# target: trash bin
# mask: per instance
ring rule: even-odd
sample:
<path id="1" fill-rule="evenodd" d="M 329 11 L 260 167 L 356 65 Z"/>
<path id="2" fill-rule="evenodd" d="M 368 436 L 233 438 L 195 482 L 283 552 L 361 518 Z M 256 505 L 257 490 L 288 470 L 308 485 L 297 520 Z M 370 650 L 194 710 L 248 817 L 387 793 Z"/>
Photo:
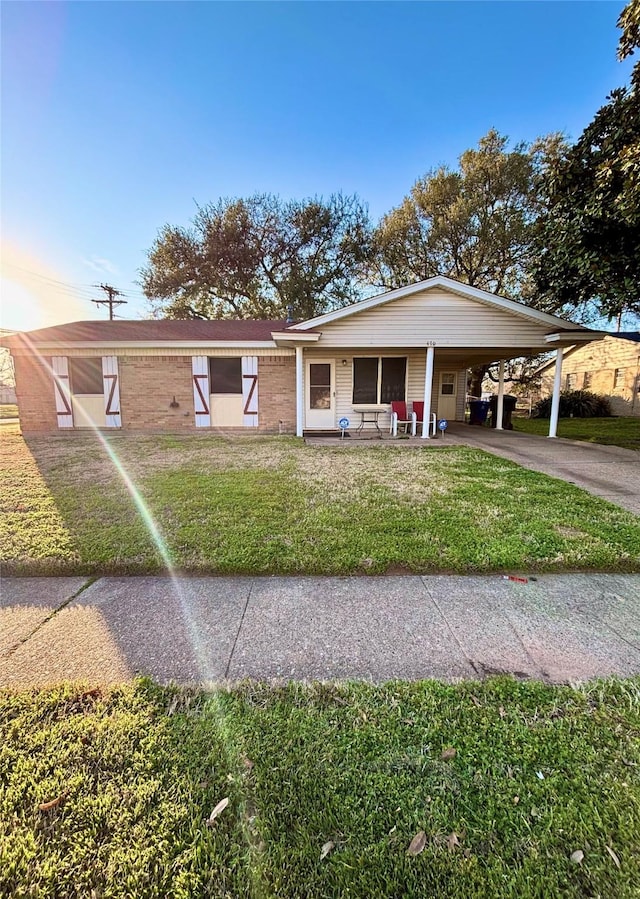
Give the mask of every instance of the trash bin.
<path id="1" fill-rule="evenodd" d="M 515 409 L 517 402 L 517 397 L 509 395 L 504 395 L 503 400 L 503 405 L 502 428 L 508 430 L 513 430 L 512 415 Z M 497 406 L 498 398 L 496 394 L 490 398 L 489 404 L 491 413 L 490 427 L 495 428 L 497 423 Z"/>
<path id="2" fill-rule="evenodd" d="M 469 400 L 470 415 L 469 424 L 474 425 L 484 425 L 487 417 L 490 405 L 488 401 L 484 401 L 477 399 Z"/>

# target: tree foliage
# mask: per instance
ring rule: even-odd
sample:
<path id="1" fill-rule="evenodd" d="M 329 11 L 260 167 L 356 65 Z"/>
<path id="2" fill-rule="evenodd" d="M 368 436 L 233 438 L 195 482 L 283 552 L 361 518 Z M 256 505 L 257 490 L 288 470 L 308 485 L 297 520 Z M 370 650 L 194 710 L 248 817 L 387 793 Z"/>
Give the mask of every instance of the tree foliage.
<path id="1" fill-rule="evenodd" d="M 296 319 L 305 319 L 348 304 L 359 298 L 359 276 L 368 252 L 370 225 L 366 208 L 355 196 L 333 195 L 327 200 L 317 198 L 287 202 L 269 194 L 257 194 L 246 199 L 224 199 L 199 209 L 190 228 L 164 226 L 148 254 L 148 266 L 142 270 L 142 286 L 158 314 L 171 318 L 284 318 L 290 306 Z"/>
<path id="2" fill-rule="evenodd" d="M 618 51 L 617 55 L 619 60 L 623 60 L 633 53 L 640 45 L 640 0 L 631 0 L 623 10 L 619 17 L 617 27 L 623 31 L 619 41 Z"/>
<path id="3" fill-rule="evenodd" d="M 636 63 L 629 86 L 614 90 L 575 144 L 564 151 L 550 166 L 544 188 L 547 211 L 538 224 L 537 241 L 539 250 L 533 276 L 541 296 L 551 303 L 579 306 L 594 304 L 600 315 L 610 319 L 621 316 L 625 311 L 640 314 L 640 64 Z M 624 28 L 619 50 L 620 57 L 626 57 L 637 47 L 640 33 L 640 2 L 633 0 L 622 13 L 618 24 Z"/>
<path id="4" fill-rule="evenodd" d="M 562 141 L 559 135 L 552 135 L 530 146 L 519 144 L 509 151 L 507 138 L 491 130 L 480 140 L 477 148 L 468 150 L 461 155 L 457 171 L 441 166 L 418 179 L 402 203 L 383 218 L 374 235 L 374 276 L 383 287 L 393 287 L 438 275 L 445 275 L 473 286 L 517 298 L 526 293 L 531 257 L 533 226 L 539 210 L 539 176 L 548 158 L 559 153 Z"/>

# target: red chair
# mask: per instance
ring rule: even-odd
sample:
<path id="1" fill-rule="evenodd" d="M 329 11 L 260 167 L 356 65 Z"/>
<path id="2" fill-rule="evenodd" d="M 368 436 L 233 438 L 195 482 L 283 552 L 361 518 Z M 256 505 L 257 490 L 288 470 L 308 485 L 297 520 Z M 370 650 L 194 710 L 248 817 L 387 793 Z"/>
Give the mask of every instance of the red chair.
<path id="1" fill-rule="evenodd" d="M 405 401 L 391 401 L 391 412 L 390 433 L 395 437 L 397 436 L 398 426 L 403 426 L 405 433 L 408 433 L 411 425 L 411 434 L 415 433 L 414 423 L 415 415 L 412 413 L 410 417 L 407 410 L 407 405 Z"/>
<path id="2" fill-rule="evenodd" d="M 412 432 L 414 436 L 419 425 L 421 430 L 424 419 L 424 401 L 417 401 L 412 403 L 413 413 L 415 420 L 414 428 Z M 431 412 L 430 419 L 428 426 L 428 430 L 431 431 L 431 436 L 436 436 L 436 417 L 435 412 Z M 420 429 L 420 437 L 422 433 Z"/>

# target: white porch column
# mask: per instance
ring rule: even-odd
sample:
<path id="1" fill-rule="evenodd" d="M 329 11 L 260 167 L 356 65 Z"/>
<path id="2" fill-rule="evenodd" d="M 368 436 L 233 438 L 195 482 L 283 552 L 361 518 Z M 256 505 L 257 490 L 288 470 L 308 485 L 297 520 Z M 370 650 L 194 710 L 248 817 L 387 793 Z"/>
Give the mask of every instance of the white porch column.
<path id="1" fill-rule="evenodd" d="M 552 400 L 550 415 L 549 438 L 555 438 L 557 435 L 557 428 L 559 413 L 559 405 L 561 388 L 562 372 L 563 348 L 559 347 L 556 352 L 555 373 Z"/>
<path id="2" fill-rule="evenodd" d="M 296 436 L 303 437 L 304 396 L 303 383 L 303 346 L 296 346 Z"/>
<path id="3" fill-rule="evenodd" d="M 431 402 L 433 378 L 434 358 L 434 347 L 427 347 L 426 354 L 425 387 L 424 396 L 424 409 L 422 429 L 422 439 L 429 439 L 429 423 L 431 415 Z"/>
<path id="4" fill-rule="evenodd" d="M 503 430 L 504 384 L 504 371 L 505 365 L 504 360 L 501 359 L 499 363 L 498 397 L 497 398 L 496 423 L 496 430 Z"/>

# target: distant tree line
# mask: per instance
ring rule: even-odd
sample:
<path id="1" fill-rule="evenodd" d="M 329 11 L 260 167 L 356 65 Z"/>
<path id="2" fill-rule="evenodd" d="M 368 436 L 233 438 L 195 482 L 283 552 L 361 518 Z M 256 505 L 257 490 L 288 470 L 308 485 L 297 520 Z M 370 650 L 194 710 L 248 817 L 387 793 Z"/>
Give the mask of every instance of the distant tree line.
<path id="1" fill-rule="evenodd" d="M 388 289 L 441 274 L 527 303 L 536 308 L 588 322 L 603 318 L 620 322 L 624 313 L 640 314 L 640 62 L 635 62 L 629 86 L 615 89 L 575 144 L 556 133 L 510 147 L 508 138 L 493 130 L 460 156 L 456 169 L 441 165 L 419 177 L 406 197 L 377 223 L 372 223 L 366 206 L 355 194 L 287 200 L 268 194 L 216 201 L 200 208 L 189 227 L 165 225 L 151 247 L 141 283 L 156 316 L 175 318 L 285 318 L 290 309 L 295 319 L 306 319 L 357 301 L 373 288 Z M 640 0 L 631 0 L 617 20 L 622 32 L 617 56 L 623 60 L 640 47 Z"/>

